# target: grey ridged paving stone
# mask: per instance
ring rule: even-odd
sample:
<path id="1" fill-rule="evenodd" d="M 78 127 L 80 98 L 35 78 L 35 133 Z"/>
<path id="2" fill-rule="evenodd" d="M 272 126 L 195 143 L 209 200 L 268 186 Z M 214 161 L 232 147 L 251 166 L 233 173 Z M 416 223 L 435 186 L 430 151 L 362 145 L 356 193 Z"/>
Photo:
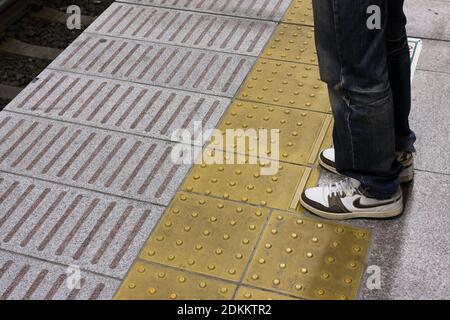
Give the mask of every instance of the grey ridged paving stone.
<path id="1" fill-rule="evenodd" d="M 244 56 L 187 48 L 117 38 L 84 33 L 73 42 L 49 67 L 55 69 L 99 76 L 110 78 L 185 90 L 228 97 L 233 97 L 239 88 L 255 61 L 253 57 Z"/>
<path id="2" fill-rule="evenodd" d="M 19 300 L 23 299 L 40 300 L 107 300 L 112 298 L 117 288 L 121 283 L 117 280 L 100 276 L 81 270 L 80 289 L 70 285 L 78 281 L 71 282 L 71 274 L 65 266 L 57 265 L 7 252 L 0 251 L 0 300 Z"/>
<path id="3" fill-rule="evenodd" d="M 0 170 L 26 175 L 51 181 L 76 186 L 142 201 L 151 202 L 162 205 L 167 205 L 172 198 L 187 173 L 189 166 L 172 161 L 171 153 L 175 145 L 167 142 L 118 133 L 67 123 L 12 113 L 3 110 L 0 115 Z"/>
<path id="4" fill-rule="evenodd" d="M 152 41 L 195 48 L 200 48 L 247 55 L 258 56 L 276 27 L 275 23 L 258 20 L 245 19 L 177 10 L 120 3 L 113 3 L 85 32 L 102 34 L 139 40 Z"/>
<path id="5" fill-rule="evenodd" d="M 124 0 L 119 2 L 124 2 L 165 7 L 174 8 L 192 11 L 208 12 L 212 13 L 236 16 L 278 21 L 282 19 L 292 0 Z"/>
<path id="6" fill-rule="evenodd" d="M 66 265 L 78 265 L 83 269 L 118 278 L 123 278 L 151 232 L 164 208 L 140 202 L 128 200 L 88 191 L 10 174 L 0 173 L 0 248 Z"/>
<path id="7" fill-rule="evenodd" d="M 6 109 L 54 119 L 72 122 L 151 137 L 179 142 L 172 134 L 177 130 L 188 130 L 194 136 L 195 124 L 201 125 L 204 130 L 214 129 L 231 101 L 227 98 L 217 97 L 182 91 L 124 82 L 58 71 L 44 70 L 34 82 L 27 86 L 16 99 L 8 105 Z"/>

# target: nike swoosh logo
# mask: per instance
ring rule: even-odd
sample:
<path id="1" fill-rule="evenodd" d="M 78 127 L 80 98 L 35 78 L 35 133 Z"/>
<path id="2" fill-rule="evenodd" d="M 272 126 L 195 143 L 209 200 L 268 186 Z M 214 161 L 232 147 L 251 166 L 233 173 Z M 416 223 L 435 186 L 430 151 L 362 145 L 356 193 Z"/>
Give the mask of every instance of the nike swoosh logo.
<path id="1" fill-rule="evenodd" d="M 362 209 L 369 209 L 392 204 L 398 201 L 398 199 L 383 203 L 372 205 L 365 205 L 361 204 L 361 198 L 359 198 L 354 200 L 353 205 L 355 208 Z"/>

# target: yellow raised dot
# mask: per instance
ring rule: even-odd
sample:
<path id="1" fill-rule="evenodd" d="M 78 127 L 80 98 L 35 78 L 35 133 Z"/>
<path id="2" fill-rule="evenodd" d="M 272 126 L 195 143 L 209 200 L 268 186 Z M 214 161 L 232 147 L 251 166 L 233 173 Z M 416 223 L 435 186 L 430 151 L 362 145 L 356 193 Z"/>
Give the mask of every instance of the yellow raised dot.
<path id="1" fill-rule="evenodd" d="M 134 283 L 130 283 L 128 286 L 129 289 L 135 289 L 136 288 L 136 284 Z"/>
<path id="2" fill-rule="evenodd" d="M 173 299 L 177 299 L 177 294 L 173 293 L 171 294 L 170 295 L 170 299 L 175 300 Z"/>
<path id="3" fill-rule="evenodd" d="M 296 290 L 299 291 L 303 289 L 303 286 L 299 284 L 296 284 L 295 287 Z"/>
<path id="4" fill-rule="evenodd" d="M 279 285 L 281 281 L 278 279 L 274 279 L 273 282 L 274 285 Z"/>
<path id="5" fill-rule="evenodd" d="M 213 264 L 209 264 L 211 265 L 208 265 L 208 269 L 211 270 L 215 270 L 216 268 L 217 267 Z"/>
<path id="6" fill-rule="evenodd" d="M 179 277 L 178 280 L 180 283 L 185 283 L 186 279 L 185 277 Z"/>
<path id="7" fill-rule="evenodd" d="M 220 289 L 220 292 L 224 294 L 228 292 L 228 289 L 224 287 Z"/>
<path id="8" fill-rule="evenodd" d="M 255 274 L 253 275 L 252 276 L 252 280 L 258 280 L 259 279 L 259 275 Z"/>
<path id="9" fill-rule="evenodd" d="M 154 288 L 150 288 L 149 290 L 148 288 L 148 293 L 152 295 L 156 294 L 157 290 Z"/>

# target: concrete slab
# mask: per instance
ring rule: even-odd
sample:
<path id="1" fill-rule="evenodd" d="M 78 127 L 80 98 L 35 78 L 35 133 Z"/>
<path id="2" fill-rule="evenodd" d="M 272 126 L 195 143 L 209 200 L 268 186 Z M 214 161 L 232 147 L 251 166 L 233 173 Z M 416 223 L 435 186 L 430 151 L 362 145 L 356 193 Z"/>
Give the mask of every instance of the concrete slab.
<path id="1" fill-rule="evenodd" d="M 450 42 L 443 41 L 427 40 L 423 40 L 423 47 L 421 57 L 418 64 L 418 69 L 424 70 L 450 73 L 450 55 L 447 53 L 450 52 Z"/>
<path id="2" fill-rule="evenodd" d="M 448 0 L 407 0 L 405 3 L 405 10 L 408 20 L 407 30 L 410 36 L 424 38 L 446 40 L 450 40 L 450 4 Z"/>
<path id="3" fill-rule="evenodd" d="M 140 41 L 128 40 L 85 33 L 76 39 L 48 68 L 100 76 L 108 78 L 172 88 L 228 97 L 233 97 L 255 62 L 255 58 L 180 47 L 157 44 L 144 43 Z"/>
<path id="4" fill-rule="evenodd" d="M 98 300 L 104 300 L 111 299 L 116 289 L 120 283 L 116 280 L 104 277 L 80 270 L 81 277 L 79 282 L 75 278 L 70 271 L 75 269 L 70 269 L 66 266 L 52 264 L 3 251 L 0 252 L 0 299 L 11 300 L 29 299 L 34 300 Z M 80 283 L 79 289 L 73 285 Z"/>
<path id="5" fill-rule="evenodd" d="M 360 298 L 367 299 L 450 299 L 450 280 L 447 275 L 450 262 L 450 255 L 448 249 L 450 245 L 450 223 L 448 190 L 450 185 L 450 176 L 417 172 L 414 185 L 404 191 L 407 197 L 407 203 L 404 215 L 398 220 L 363 222 L 357 223 L 372 227 L 373 233 L 373 239 L 371 251 L 367 264 L 381 267 L 381 290 L 370 290 L 364 285 L 361 289 Z M 370 275 L 366 274 L 366 279 Z"/>
<path id="6" fill-rule="evenodd" d="M 268 20 L 280 21 L 283 17 L 292 0 L 184 0 L 178 1 L 156 0 L 123 0 L 122 2 L 134 3 L 139 4 L 181 9 L 191 11 L 209 12 L 211 13 L 244 17 Z"/>
<path id="7" fill-rule="evenodd" d="M 67 265 L 78 265 L 83 269 L 118 278 L 123 278 L 161 215 L 163 208 L 140 202 L 127 200 L 56 184 L 10 174 L 0 173 L 0 231 L 1 237 L 0 248 L 49 261 Z"/>
<path id="8" fill-rule="evenodd" d="M 27 116 L 4 111 L 0 115 L 0 146 L 2 151 L 0 161 L 0 170 L 14 173 L 23 174 L 47 180 L 143 201 L 155 203 L 161 205 L 167 205 L 174 195 L 178 187 L 188 171 L 189 166 L 177 164 L 170 160 L 174 144 L 147 138 L 139 138 L 135 136 L 111 132 L 78 125 Z"/>
<path id="9" fill-rule="evenodd" d="M 138 40 L 158 42 L 195 48 L 199 48 L 255 56 L 259 55 L 275 28 L 275 23 L 258 20 L 243 19 L 227 16 L 214 15 L 177 10 L 120 3 L 114 3 L 85 31 L 89 33 L 96 33 Z"/>
<path id="10" fill-rule="evenodd" d="M 124 82 L 58 71 L 44 70 L 34 82 L 27 86 L 16 99 L 7 106 L 6 110 L 14 111 L 59 120 L 106 129 L 178 142 L 171 134 L 178 129 L 185 129 L 193 133 L 195 123 L 201 124 L 204 130 L 215 128 L 230 102 L 230 99 L 182 91 Z"/>
<path id="11" fill-rule="evenodd" d="M 411 125 L 418 138 L 417 145 L 416 168 L 441 173 L 450 174 L 450 151 L 447 146 L 450 139 L 450 120 L 448 94 L 450 91 L 450 75 L 445 73 L 439 73 L 418 70 L 413 83 L 413 103 L 411 118 Z"/>

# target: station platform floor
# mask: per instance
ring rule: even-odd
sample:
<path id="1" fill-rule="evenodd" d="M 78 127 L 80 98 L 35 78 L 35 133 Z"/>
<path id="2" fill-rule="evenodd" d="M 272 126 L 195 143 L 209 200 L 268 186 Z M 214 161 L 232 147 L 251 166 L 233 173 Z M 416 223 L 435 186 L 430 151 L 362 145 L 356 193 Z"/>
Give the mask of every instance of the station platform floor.
<path id="1" fill-rule="evenodd" d="M 414 77 L 412 126 L 418 135 L 415 182 L 404 190 L 407 200 L 406 212 L 399 219 L 378 221 L 359 220 L 337 223 L 317 219 L 298 206 L 298 196 L 305 187 L 337 179 L 317 168 L 318 151 L 331 145 L 332 120 L 325 85 L 319 79 L 314 43 L 312 11 L 310 0 L 127 0 L 115 2 L 38 77 L 0 113 L 0 299 L 412 299 L 450 299 L 450 279 L 447 274 L 450 263 L 450 153 L 445 145 L 449 142 L 450 43 L 449 0 L 406 0 L 410 36 L 422 40 L 423 48 Z M 250 147 L 224 154 L 225 160 L 236 155 L 246 155 L 246 164 L 175 163 L 171 157 L 175 149 L 197 150 L 203 147 L 196 139 L 195 124 L 207 129 L 279 129 L 281 160 L 274 175 L 262 175 L 271 154 L 254 164 Z M 193 134 L 191 140 L 179 142 L 172 133 L 182 128 Z M 209 145 L 204 155 L 214 156 Z"/>

